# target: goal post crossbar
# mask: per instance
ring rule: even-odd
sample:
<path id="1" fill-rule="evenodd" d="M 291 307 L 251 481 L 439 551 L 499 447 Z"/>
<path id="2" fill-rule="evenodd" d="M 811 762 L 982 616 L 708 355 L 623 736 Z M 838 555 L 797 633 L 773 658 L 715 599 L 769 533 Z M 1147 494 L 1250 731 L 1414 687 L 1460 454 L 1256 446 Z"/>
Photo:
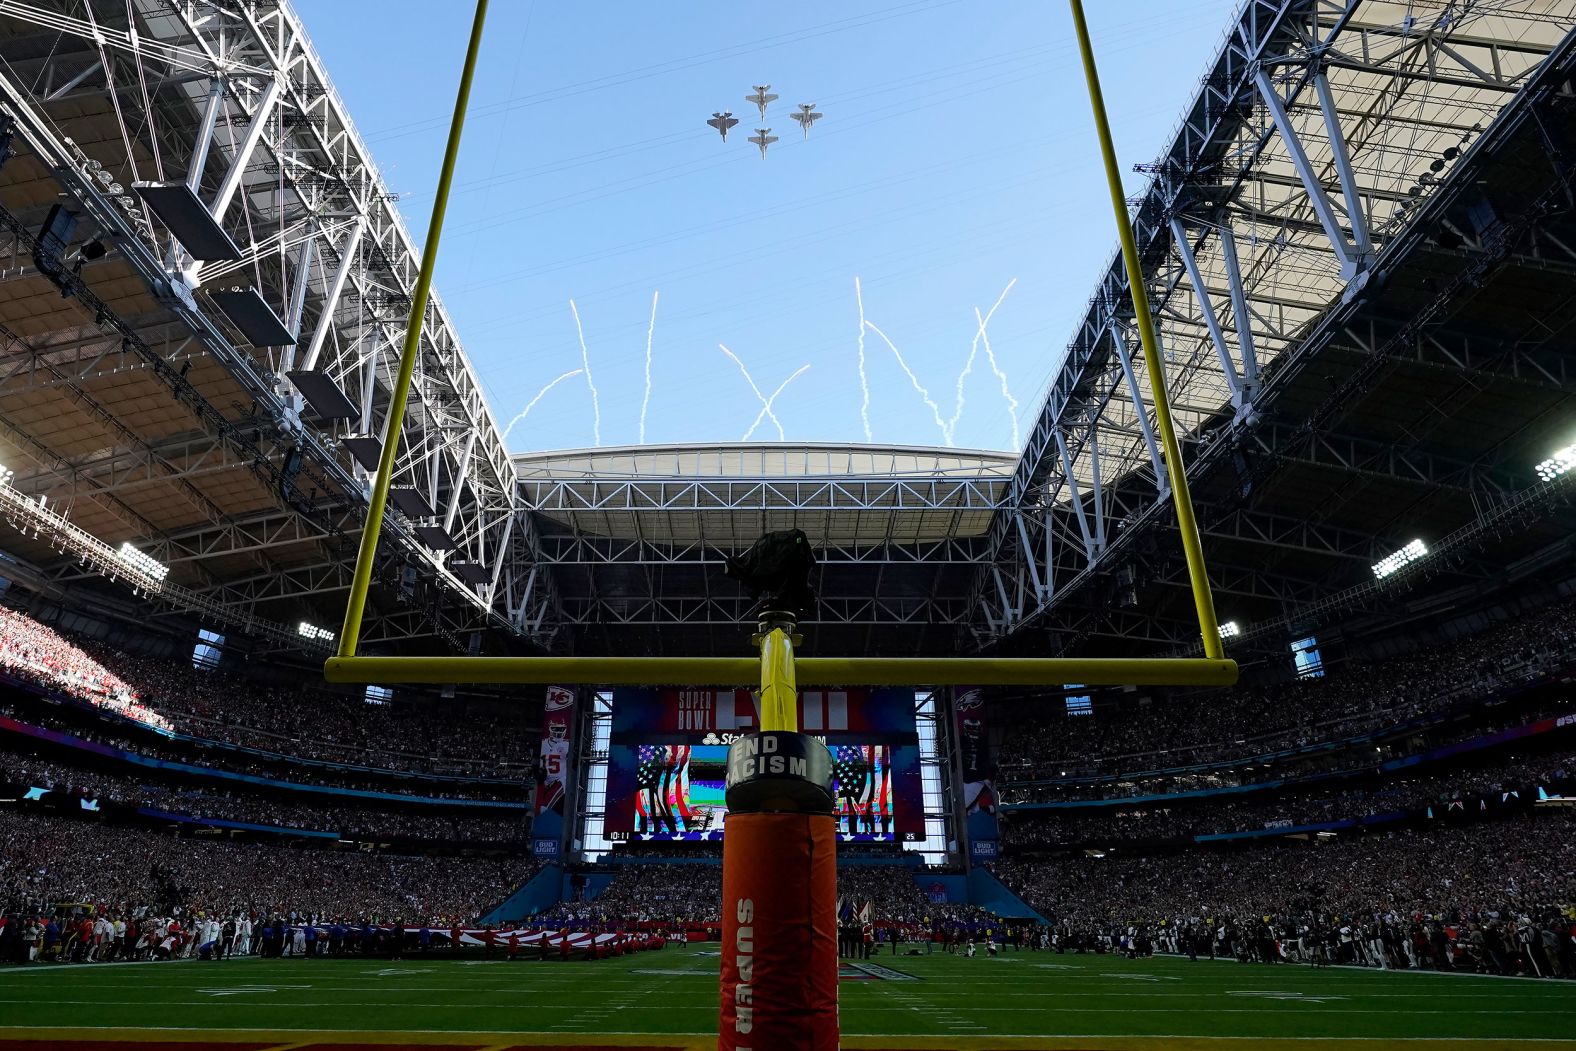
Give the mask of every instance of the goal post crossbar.
<path id="1" fill-rule="evenodd" d="M 1236 681 L 1237 667 L 1233 660 L 1202 658 L 967 658 L 795 657 L 792 664 L 799 687 L 879 686 L 1096 685 L 1229 685 Z M 324 668 L 328 681 L 348 683 L 442 683 L 600 685 L 749 684 L 762 675 L 759 657 L 582 657 L 354 656 L 329 658 Z"/>

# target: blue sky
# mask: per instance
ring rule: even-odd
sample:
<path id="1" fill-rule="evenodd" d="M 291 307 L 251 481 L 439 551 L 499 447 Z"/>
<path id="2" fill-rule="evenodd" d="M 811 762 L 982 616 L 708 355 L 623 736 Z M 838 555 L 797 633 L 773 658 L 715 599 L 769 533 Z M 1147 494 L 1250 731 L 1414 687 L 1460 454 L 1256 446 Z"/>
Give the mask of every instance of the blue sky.
<path id="1" fill-rule="evenodd" d="M 441 252 L 436 284 L 504 426 L 556 378 L 583 365 L 570 298 L 578 307 L 597 404 L 582 372 L 548 391 L 508 437 L 513 450 L 625 444 L 647 442 L 701 441 L 776 440 L 779 432 L 720 343 L 738 355 L 765 396 L 799 371 L 772 406 L 787 440 L 865 441 L 865 388 L 870 438 L 877 442 L 1015 449 L 1015 428 L 1002 382 L 979 345 L 957 409 L 958 382 L 984 313 L 1015 280 L 988 327 L 989 344 L 1026 428 L 1116 240 L 1066 5 L 1042 0 L 874 0 L 868 3 L 556 3 L 549 0 L 493 0 Z M 296 0 L 296 7 L 418 240 L 423 237 L 470 18 L 470 0 Z M 1223 34 L 1237 0 L 1098 0 L 1088 10 L 1123 169 L 1159 154 Z M 780 140 L 763 160 L 748 141 L 758 114 L 742 97 L 768 81 L 779 95 L 766 120 Z M 865 383 L 860 383 L 858 277 L 867 318 L 897 346 L 913 378 L 875 330 L 864 329 Z M 806 141 L 788 115 L 798 102 L 814 102 L 825 115 Z M 704 122 L 715 109 L 731 109 L 741 122 L 724 144 Z M 649 399 L 645 380 L 648 332 L 652 335 Z"/>

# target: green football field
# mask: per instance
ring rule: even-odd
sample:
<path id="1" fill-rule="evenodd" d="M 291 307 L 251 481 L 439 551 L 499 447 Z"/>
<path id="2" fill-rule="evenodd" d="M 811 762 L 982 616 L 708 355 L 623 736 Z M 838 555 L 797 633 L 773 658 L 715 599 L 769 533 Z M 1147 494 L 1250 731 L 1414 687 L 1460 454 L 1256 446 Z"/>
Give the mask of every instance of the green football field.
<path id="1" fill-rule="evenodd" d="M 0 970 L 0 1046 L 100 1048 L 123 1039 L 282 1049 L 344 1043 L 474 1047 L 629 1045 L 684 1048 L 709 1046 L 716 1026 L 718 957 L 714 948 L 693 945 L 598 962 L 407 959 L 396 962 L 362 958 L 51 967 Z M 1144 1048 L 1153 1047 L 1392 1046 L 1402 1040 L 1449 1047 L 1566 1046 L 1576 1007 L 1576 983 L 1260 965 L 1161 958 L 1143 961 L 1023 952 L 996 957 L 881 956 L 863 973 L 846 967 L 840 990 L 845 1046 L 880 1048 Z"/>

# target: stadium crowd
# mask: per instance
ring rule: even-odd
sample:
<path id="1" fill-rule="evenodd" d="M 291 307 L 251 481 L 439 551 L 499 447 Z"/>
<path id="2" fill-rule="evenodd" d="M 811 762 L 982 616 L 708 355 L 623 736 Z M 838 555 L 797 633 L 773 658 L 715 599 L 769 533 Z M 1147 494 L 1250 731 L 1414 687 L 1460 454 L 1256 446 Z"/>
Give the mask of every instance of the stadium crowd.
<path id="1" fill-rule="evenodd" d="M 627 921 L 667 924 L 720 924 L 721 896 L 721 871 L 719 866 L 708 864 L 627 864 L 620 867 L 611 883 L 594 901 L 582 903 L 573 911 L 576 919 L 607 923 Z"/>
<path id="2" fill-rule="evenodd" d="M 621 864 L 611 883 L 594 900 L 567 902 L 538 919 L 548 926 L 606 927 L 627 923 L 653 924 L 662 927 L 720 929 L 722 876 L 720 864 Z M 1001 921 L 978 907 L 930 901 L 918 885 L 924 875 L 901 865 L 842 865 L 837 870 L 837 891 L 844 920 L 864 914 L 872 945 L 895 943 L 890 931 L 898 931 L 902 940 L 945 939 L 950 931 L 965 940 L 974 931 L 1001 925 Z"/>
<path id="3" fill-rule="evenodd" d="M 193 667 L 190 661 L 132 655 L 91 639 L 75 640 L 19 611 L 0 606 L 0 670 L 83 701 L 105 712 L 149 727 L 299 757 L 420 773 L 464 775 L 494 774 L 502 767 L 514 766 L 517 777 L 528 771 L 536 741 L 521 719 L 523 709 L 502 706 L 489 711 L 472 704 L 462 721 L 443 711 L 412 705 L 368 705 L 360 697 L 319 689 L 311 692 L 311 704 L 302 705 L 302 689 L 264 686 L 222 670 Z"/>
<path id="4" fill-rule="evenodd" d="M 387 779 L 350 770 L 330 770 L 301 764 L 292 757 L 281 756 L 277 762 L 253 761 L 244 753 L 217 752 L 202 747 L 189 751 L 177 745 L 161 743 L 158 739 L 132 740 L 111 732 L 114 728 L 92 729 L 72 727 L 70 733 L 76 738 L 143 757 L 295 784 L 369 790 L 392 795 L 407 795 L 449 799 L 520 800 L 529 794 L 533 782 L 492 779 L 483 781 Z M 27 740 L 19 735 L 8 742 L 11 748 L 27 748 Z M 0 713 L 11 714 L 15 709 L 0 696 Z"/>
<path id="5" fill-rule="evenodd" d="M 1003 840 L 1017 848 L 1028 849 L 1053 845 L 1145 839 L 1165 839 L 1352 819 L 1410 810 L 1509 791 L 1521 792 L 1530 799 L 1538 787 L 1567 783 L 1576 775 L 1576 753 L 1564 752 L 1503 762 L 1482 768 L 1399 778 L 1370 786 L 1341 789 L 1316 787 L 1251 801 L 1228 797 L 1070 810 L 1014 811 L 1002 824 Z"/>
<path id="6" fill-rule="evenodd" d="M 1005 785 L 1000 789 L 1003 802 L 1027 802 L 1145 796 L 1261 783 L 1312 774 L 1351 775 L 1381 771 L 1385 763 L 1444 746 L 1485 738 L 1499 731 L 1526 726 L 1549 717 L 1571 714 L 1573 706 L 1567 694 L 1556 688 L 1519 698 L 1514 705 L 1487 700 L 1484 704 L 1456 704 L 1449 710 L 1455 718 L 1389 735 L 1382 731 L 1376 736 L 1338 739 L 1310 754 L 1295 755 L 1278 761 L 1265 756 L 1246 756 L 1225 764 L 1184 767 L 1175 773 L 1159 772 L 1133 773 Z"/>
<path id="7" fill-rule="evenodd" d="M 1489 696 L 1576 662 L 1576 603 L 1565 602 L 1482 632 L 1467 647 L 1453 640 L 1403 658 L 1358 663 L 1323 676 L 1264 686 L 1234 688 L 1225 705 L 1216 691 L 1182 695 L 1137 709 L 1096 706 L 1092 714 L 1015 719 L 1002 744 L 1000 780 L 1008 782 L 1081 774 L 1112 773 L 1230 759 L 1373 732 L 1469 698 Z"/>
<path id="8" fill-rule="evenodd" d="M 1569 963 L 1573 893 L 1576 888 L 1576 817 L 1561 812 L 1520 819 L 1343 837 L 1329 842 L 1259 847 L 1236 852 L 1058 857 L 1052 862 L 1010 857 L 993 866 L 998 878 L 1051 920 L 1063 948 L 1133 948 L 1123 938 L 1177 951 L 1233 955 L 1264 962 L 1316 958 L 1315 945 L 1324 942 L 1326 961 L 1392 966 L 1468 967 L 1510 973 L 1508 960 L 1495 961 L 1493 954 L 1471 955 L 1475 930 L 1490 941 L 1551 933 L 1554 958 L 1516 964 L 1524 973 L 1576 975 Z M 1348 947 L 1352 929 L 1382 931 L 1389 927 L 1401 955 L 1367 954 Z M 1420 955 L 1412 935 L 1421 929 L 1427 943 Z M 1464 938 L 1469 959 L 1458 963 Z M 1288 951 L 1293 938 L 1308 942 Z"/>
<path id="9" fill-rule="evenodd" d="M 349 806 L 317 806 L 251 793 L 237 794 L 186 787 L 172 787 L 43 761 L 39 757 L 0 751 L 0 781 L 18 786 L 35 787 L 102 803 L 111 802 L 130 807 L 148 807 L 186 816 L 273 825 L 285 828 L 336 831 L 347 838 L 409 837 L 478 842 L 507 842 L 524 834 L 529 824 L 522 811 L 513 817 L 471 817 L 450 812 L 414 813 Z"/>
<path id="10" fill-rule="evenodd" d="M 131 685 L 106 668 L 82 649 L 47 626 L 19 612 L 0 606 L 0 668 L 7 672 L 86 701 L 109 712 L 140 723 L 166 730 L 172 728 L 169 720 L 143 703 Z"/>
<path id="11" fill-rule="evenodd" d="M 873 916 L 884 922 L 906 925 L 918 925 L 927 921 L 934 907 L 919 887 L 912 870 L 896 866 L 871 866 L 840 866 L 838 873 L 838 895 L 845 903 L 870 904 Z"/>
<path id="12" fill-rule="evenodd" d="M 120 670 L 127 680 L 182 732 L 238 745 L 308 758 L 424 773 L 459 774 L 492 773 L 500 764 L 528 765 L 534 738 L 520 718 L 523 707 L 511 713 L 468 711 L 465 720 L 452 719 L 452 713 L 406 705 L 369 705 L 362 698 L 325 690 L 312 691 L 312 704 L 303 706 L 300 688 L 266 688 L 220 670 L 204 670 L 172 661 L 128 655 L 89 643 L 105 662 Z"/>
<path id="13" fill-rule="evenodd" d="M 419 857 L 186 838 L 121 826 L 0 809 L 0 903 L 10 915 L 33 914 L 58 903 L 91 903 L 102 913 L 179 916 L 251 914 L 337 916 L 384 921 L 401 918 L 407 922 L 468 923 L 503 899 L 535 871 L 530 860 Z"/>

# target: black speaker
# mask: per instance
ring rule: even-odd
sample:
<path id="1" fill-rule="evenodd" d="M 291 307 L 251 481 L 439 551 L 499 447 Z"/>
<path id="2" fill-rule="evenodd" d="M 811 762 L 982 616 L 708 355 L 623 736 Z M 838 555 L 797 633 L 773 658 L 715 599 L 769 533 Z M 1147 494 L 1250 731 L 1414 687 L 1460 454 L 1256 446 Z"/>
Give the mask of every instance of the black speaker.
<path id="1" fill-rule="evenodd" d="M 56 203 L 50 210 L 36 240 L 32 254 L 33 263 L 42 274 L 58 280 L 67 270 L 64 260 L 78 221 L 77 216 L 62 204 Z"/>

